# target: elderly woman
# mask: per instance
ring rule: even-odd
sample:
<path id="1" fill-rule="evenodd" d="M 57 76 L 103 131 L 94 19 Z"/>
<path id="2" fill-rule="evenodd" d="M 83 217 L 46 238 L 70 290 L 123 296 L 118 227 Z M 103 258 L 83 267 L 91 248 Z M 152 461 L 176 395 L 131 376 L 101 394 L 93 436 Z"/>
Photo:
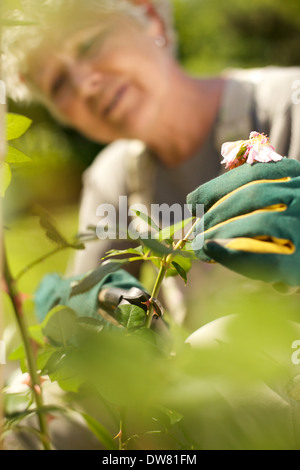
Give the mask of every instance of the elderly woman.
<path id="1" fill-rule="evenodd" d="M 89 138 L 102 143 L 110 143 L 85 173 L 80 215 L 80 230 L 84 231 L 88 225 L 98 223 L 97 208 L 104 203 L 119 207 L 119 195 L 127 196 L 128 205 L 142 203 L 149 207 L 151 203 L 184 204 L 188 193 L 202 183 L 218 175 L 220 171 L 220 148 L 223 141 L 247 138 L 250 131 L 255 130 L 268 134 L 278 153 L 300 160 L 300 141 L 298 129 L 300 125 L 300 107 L 292 100 L 293 86 L 300 77 L 299 68 L 280 68 L 272 67 L 246 71 L 234 70 L 209 79 L 191 77 L 182 69 L 175 56 L 176 42 L 168 0 L 97 0 L 43 1 L 29 0 L 24 3 L 23 12 L 14 12 L 14 18 L 36 21 L 36 26 L 14 28 L 7 32 L 4 41 L 4 66 L 8 88 L 14 98 L 36 98 L 46 105 L 61 122 L 76 129 Z M 90 243 L 85 251 L 77 255 L 73 269 L 76 275 L 96 266 L 102 254 L 112 247 L 111 239 L 100 243 Z"/>

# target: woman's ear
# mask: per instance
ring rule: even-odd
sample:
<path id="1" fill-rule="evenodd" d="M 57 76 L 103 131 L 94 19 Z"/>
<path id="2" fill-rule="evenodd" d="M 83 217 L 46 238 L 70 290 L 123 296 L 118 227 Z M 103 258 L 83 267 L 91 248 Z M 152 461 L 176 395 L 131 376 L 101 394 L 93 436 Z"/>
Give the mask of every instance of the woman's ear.
<path id="1" fill-rule="evenodd" d="M 156 45 L 160 47 L 167 45 L 167 39 L 165 23 L 163 19 L 158 12 L 156 7 L 151 0 L 131 0 L 132 3 L 143 6 L 145 8 L 146 14 L 149 22 L 147 30 L 148 34 L 153 37 Z"/>

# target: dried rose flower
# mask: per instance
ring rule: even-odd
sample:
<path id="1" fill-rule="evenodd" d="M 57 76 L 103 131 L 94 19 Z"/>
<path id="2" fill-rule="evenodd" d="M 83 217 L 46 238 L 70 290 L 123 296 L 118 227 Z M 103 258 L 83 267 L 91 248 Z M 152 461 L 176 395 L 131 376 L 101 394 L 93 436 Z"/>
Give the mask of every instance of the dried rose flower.
<path id="1" fill-rule="evenodd" d="M 249 140 L 223 143 L 221 151 L 221 155 L 224 157 L 221 163 L 226 163 L 226 168 L 233 169 L 245 163 L 252 164 L 256 162 L 261 162 L 266 163 L 272 161 L 280 161 L 283 157 L 274 151 L 274 147 L 270 144 L 269 139 L 266 135 L 254 131 L 250 133 Z"/>

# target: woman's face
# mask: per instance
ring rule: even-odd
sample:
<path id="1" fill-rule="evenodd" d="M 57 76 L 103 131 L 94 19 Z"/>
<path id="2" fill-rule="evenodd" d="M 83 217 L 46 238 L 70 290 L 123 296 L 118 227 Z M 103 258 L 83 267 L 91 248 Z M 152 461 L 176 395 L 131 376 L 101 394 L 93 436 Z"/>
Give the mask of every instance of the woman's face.
<path id="1" fill-rule="evenodd" d="M 62 44 L 54 46 L 48 38 L 30 57 L 30 80 L 42 93 L 47 101 L 51 103 L 57 113 L 69 124 L 90 138 L 100 142 L 109 142 L 118 138 L 136 138 L 147 140 L 147 134 L 155 130 L 168 88 L 168 83 L 173 61 L 167 51 L 155 45 L 154 37 L 133 20 L 122 16 L 107 19 L 104 24 L 83 29 L 70 36 Z"/>

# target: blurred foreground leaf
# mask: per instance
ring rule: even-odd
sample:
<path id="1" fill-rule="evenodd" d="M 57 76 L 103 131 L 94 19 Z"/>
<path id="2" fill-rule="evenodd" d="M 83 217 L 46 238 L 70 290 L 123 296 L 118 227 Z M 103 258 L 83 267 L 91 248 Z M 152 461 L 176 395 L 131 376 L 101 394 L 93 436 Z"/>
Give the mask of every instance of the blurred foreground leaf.
<path id="1" fill-rule="evenodd" d="M 21 413 L 28 409 L 32 402 L 32 391 L 29 387 L 26 391 L 18 393 L 4 393 L 4 407 L 6 416 L 13 415 L 17 413 Z"/>
<path id="2" fill-rule="evenodd" d="M 102 445 L 108 450 L 116 450 L 117 448 L 116 442 L 113 440 L 111 436 L 107 430 L 99 421 L 85 413 L 81 413 L 82 416 L 85 420 L 89 428 L 97 438 Z"/>
<path id="3" fill-rule="evenodd" d="M 169 426 L 173 426 L 178 423 L 182 421 L 184 417 L 183 416 L 183 415 L 174 410 L 172 410 L 164 406 L 159 406 L 159 404 L 156 408 L 164 415 L 168 418 Z"/>
<path id="4" fill-rule="evenodd" d="M 30 157 L 26 156 L 24 153 L 17 149 L 9 145 L 8 147 L 7 145 L 7 151 L 5 159 L 6 162 L 12 164 L 19 164 L 28 163 L 32 161 Z"/>
<path id="5" fill-rule="evenodd" d="M 54 344 L 61 345 L 66 347 L 70 338 L 74 335 L 76 329 L 77 319 L 77 313 L 68 307 L 62 306 L 57 306 L 49 312 L 42 324 L 42 329 L 45 336 L 51 340 Z"/>
<path id="6" fill-rule="evenodd" d="M 1 197 L 4 197 L 7 189 L 9 186 L 10 185 L 12 176 L 11 171 L 9 165 L 5 162 L 3 163 L 1 163 L 2 177 L 1 188 Z"/>
<path id="7" fill-rule="evenodd" d="M 6 116 L 6 138 L 7 140 L 11 140 L 16 139 L 20 137 L 28 130 L 32 123 L 31 119 L 28 118 L 19 114 L 7 113 Z"/>
<path id="8" fill-rule="evenodd" d="M 55 226 L 54 223 L 51 218 L 50 215 L 43 211 L 41 211 L 39 217 L 40 215 L 40 223 L 41 227 L 45 230 L 45 233 L 49 240 L 59 245 L 60 246 L 66 246 L 66 248 L 69 244 L 65 239 L 60 233 Z"/>

